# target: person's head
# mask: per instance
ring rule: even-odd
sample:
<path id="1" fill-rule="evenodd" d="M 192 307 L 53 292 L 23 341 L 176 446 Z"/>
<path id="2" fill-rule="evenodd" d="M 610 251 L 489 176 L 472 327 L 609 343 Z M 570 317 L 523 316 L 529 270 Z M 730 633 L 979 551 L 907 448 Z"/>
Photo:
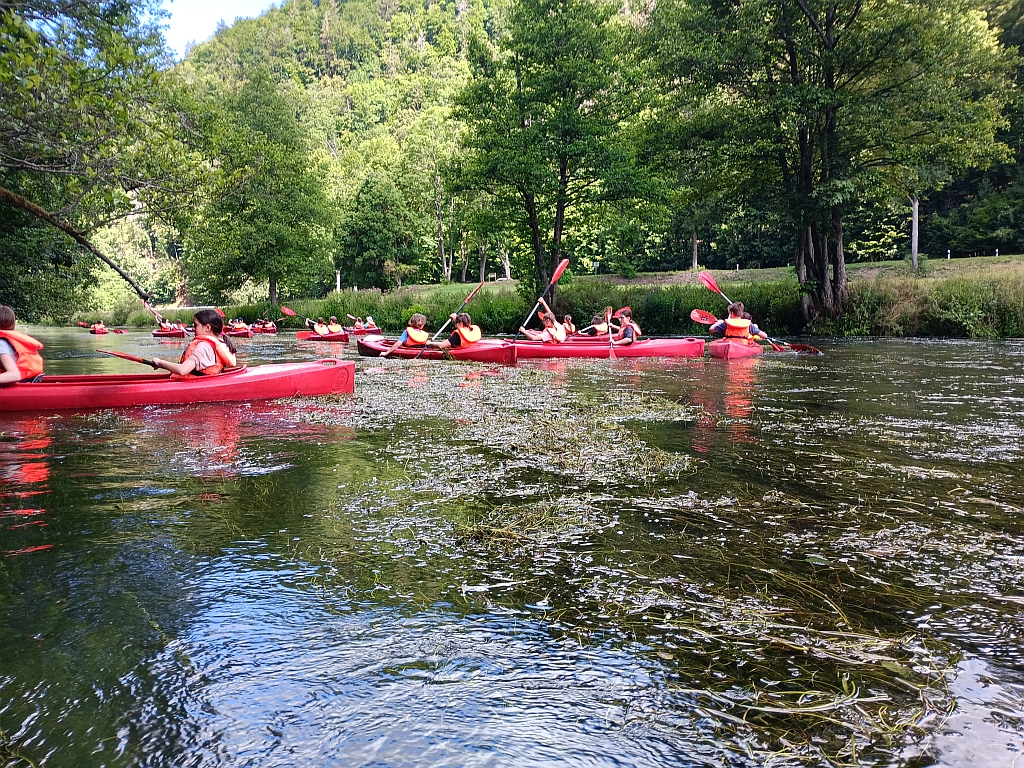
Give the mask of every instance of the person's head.
<path id="1" fill-rule="evenodd" d="M 619 311 L 619 317 L 623 319 L 628 321 L 632 320 L 632 314 L 630 308 L 624 308 Z"/>
<path id="2" fill-rule="evenodd" d="M 0 330 L 14 330 L 16 323 L 16 316 L 14 310 L 8 306 L 0 304 Z"/>
<path id="3" fill-rule="evenodd" d="M 369 324 L 375 324 L 375 322 L 372 316 L 367 316 L 366 322 Z"/>
<path id="4" fill-rule="evenodd" d="M 323 317 L 322 316 L 317 318 L 317 323 L 322 324 L 325 322 Z"/>
<path id="5" fill-rule="evenodd" d="M 337 320 L 336 316 L 330 316 L 329 321 L 332 324 L 337 324 Z"/>
<path id="6" fill-rule="evenodd" d="M 472 323 L 472 319 L 470 314 L 464 312 L 456 315 L 456 324 L 467 328 L 471 327 Z"/>
<path id="7" fill-rule="evenodd" d="M 410 318 L 408 323 L 410 327 L 420 330 L 426 326 L 427 318 L 422 313 L 415 313 Z"/>
<path id="8" fill-rule="evenodd" d="M 193 320 L 196 331 L 209 329 L 208 333 L 212 335 L 220 335 L 223 331 L 224 323 L 222 318 L 214 309 L 205 309 L 197 311 L 194 315 Z"/>
<path id="9" fill-rule="evenodd" d="M 754 319 L 753 318 L 750 312 L 745 311 L 742 316 L 745 320 L 751 321 Z"/>
<path id="10" fill-rule="evenodd" d="M 600 315 L 594 315 L 592 318 L 591 324 L 596 326 L 601 324 L 605 322 L 605 318 Z"/>
<path id="11" fill-rule="evenodd" d="M 737 318 L 742 318 L 745 312 L 745 308 L 742 302 L 735 302 L 729 305 L 728 310 L 730 317 Z"/>
<path id="12" fill-rule="evenodd" d="M 567 314 L 564 317 L 564 324 L 571 324 L 572 320 L 572 316 Z"/>
<path id="13" fill-rule="evenodd" d="M 542 314 L 541 320 L 546 329 L 554 326 L 556 321 L 554 316 L 551 312 L 547 312 Z"/>

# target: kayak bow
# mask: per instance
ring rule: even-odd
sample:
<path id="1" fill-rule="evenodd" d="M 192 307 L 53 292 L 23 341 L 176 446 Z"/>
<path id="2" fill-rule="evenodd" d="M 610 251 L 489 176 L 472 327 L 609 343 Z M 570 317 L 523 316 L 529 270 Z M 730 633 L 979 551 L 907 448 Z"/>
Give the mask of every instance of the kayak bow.
<path id="1" fill-rule="evenodd" d="M 483 339 L 466 347 L 456 347 L 445 350 L 417 346 L 409 347 L 400 346 L 390 353 L 389 357 L 441 360 L 448 356 L 458 360 L 509 365 L 515 365 L 517 358 L 517 345 L 508 340 L 490 339 Z M 389 349 L 396 342 L 382 337 L 371 337 L 357 340 L 357 348 L 360 355 L 368 357 L 378 357 Z"/>

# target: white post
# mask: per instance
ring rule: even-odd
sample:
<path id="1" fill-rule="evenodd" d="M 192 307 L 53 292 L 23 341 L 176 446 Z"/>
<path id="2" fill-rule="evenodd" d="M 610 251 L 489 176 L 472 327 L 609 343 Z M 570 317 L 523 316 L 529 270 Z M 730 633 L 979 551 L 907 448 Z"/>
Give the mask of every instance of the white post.
<path id="1" fill-rule="evenodd" d="M 999 254 L 999 250 L 997 247 L 995 250 L 995 255 L 997 258 Z"/>
<path id="2" fill-rule="evenodd" d="M 336 292 L 341 292 L 341 287 L 340 270 L 336 270 Z"/>
<path id="3" fill-rule="evenodd" d="M 738 271 L 740 270 L 740 266 L 738 262 L 737 261 L 736 267 L 736 271 Z"/>
<path id="4" fill-rule="evenodd" d="M 950 260 L 950 253 L 951 253 L 949 249 L 947 251 L 947 260 Z"/>

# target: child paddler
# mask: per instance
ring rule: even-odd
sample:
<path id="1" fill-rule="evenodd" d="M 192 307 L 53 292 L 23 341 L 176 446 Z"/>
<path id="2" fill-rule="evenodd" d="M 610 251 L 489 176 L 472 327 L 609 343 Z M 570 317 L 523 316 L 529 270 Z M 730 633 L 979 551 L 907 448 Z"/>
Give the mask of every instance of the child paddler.
<path id="1" fill-rule="evenodd" d="M 709 329 L 709 333 L 713 335 L 723 335 L 727 338 L 733 338 L 745 340 L 749 343 L 756 339 L 767 339 L 767 334 L 760 330 L 752 321 L 751 315 L 746 312 L 742 302 L 734 302 L 728 306 L 728 317 L 713 324 Z"/>
<path id="2" fill-rule="evenodd" d="M 330 332 L 326 323 L 325 322 L 323 317 L 318 317 L 316 321 L 312 322 L 307 318 L 305 322 L 307 326 L 311 327 L 314 333 L 318 335 L 326 335 Z"/>
<path id="3" fill-rule="evenodd" d="M 464 312 L 459 314 L 453 313 L 449 316 L 455 323 L 455 329 L 448 339 L 437 342 L 428 342 L 427 345 L 443 350 L 453 348 L 463 348 L 476 343 L 481 340 L 482 334 L 480 327 L 472 323 L 472 319 L 470 314 Z"/>
<path id="4" fill-rule="evenodd" d="M 95 332 L 107 331 L 104 321 L 100 320 L 91 325 L 91 330 Z"/>
<path id="5" fill-rule="evenodd" d="M 336 316 L 330 316 L 327 326 L 328 332 L 333 334 L 343 332 L 344 328 L 337 320 Z"/>
<path id="6" fill-rule="evenodd" d="M 152 361 L 156 367 L 165 369 L 178 376 L 199 375 L 213 375 L 228 367 L 233 367 L 237 365 L 234 346 L 229 338 L 223 335 L 223 320 L 214 309 L 205 309 L 197 312 L 193 319 L 195 337 L 182 354 L 180 361 L 176 363 L 155 357 Z"/>
<path id="7" fill-rule="evenodd" d="M 613 342 L 617 345 L 628 345 L 639 339 L 642 333 L 639 325 L 633 320 L 630 308 L 624 308 L 618 311 L 620 322 L 618 329 L 613 336 Z"/>
<path id="8" fill-rule="evenodd" d="M 407 327 L 400 336 L 398 340 L 386 351 L 380 355 L 384 357 L 388 355 L 400 346 L 407 347 L 424 347 L 429 340 L 429 334 L 424 330 L 427 319 L 422 313 L 414 313 L 409 319 Z"/>
<path id="9" fill-rule="evenodd" d="M 520 332 L 527 336 L 530 340 L 539 341 L 546 343 L 559 343 L 565 341 L 567 334 L 565 328 L 556 319 L 554 314 L 542 297 L 539 301 L 545 311 L 541 315 L 541 320 L 544 327 L 542 331 L 536 331 L 520 326 Z"/>
<path id="10" fill-rule="evenodd" d="M 564 317 L 562 324 L 566 331 L 567 335 L 571 335 L 577 333 L 577 329 L 573 322 L 572 316 L 567 314 Z"/>
<path id="11" fill-rule="evenodd" d="M 608 325 L 606 321 L 606 317 L 601 315 L 593 315 L 591 324 L 579 331 L 579 335 L 596 336 L 608 333 Z"/>
<path id="12" fill-rule="evenodd" d="M 33 337 L 15 330 L 16 315 L 13 309 L 5 305 L 0 305 L 0 385 L 31 380 L 42 375 L 44 369 L 43 360 L 38 351 L 45 346 Z"/>

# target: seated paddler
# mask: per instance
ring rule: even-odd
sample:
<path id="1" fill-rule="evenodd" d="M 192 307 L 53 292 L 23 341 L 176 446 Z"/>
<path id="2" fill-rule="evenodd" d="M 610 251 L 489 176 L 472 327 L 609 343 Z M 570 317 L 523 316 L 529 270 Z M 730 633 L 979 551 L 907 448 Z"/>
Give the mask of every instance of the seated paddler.
<path id="1" fill-rule="evenodd" d="M 430 338 L 429 333 L 424 330 L 428 319 L 422 313 L 414 313 L 409 319 L 407 327 L 402 333 L 399 338 L 388 350 L 381 354 L 382 357 L 388 355 L 400 346 L 405 347 L 424 347 Z"/>
<path id="2" fill-rule="evenodd" d="M 453 312 L 450 316 L 455 323 L 455 329 L 448 339 L 437 342 L 428 342 L 428 346 L 435 347 L 443 350 L 453 348 L 464 348 L 480 341 L 482 334 L 480 327 L 472 323 L 471 314 L 463 312 L 457 314 Z"/>
<path id="3" fill-rule="evenodd" d="M 165 369 L 178 376 L 199 375 L 214 375 L 227 368 L 237 366 L 236 351 L 230 339 L 223 334 L 223 320 L 214 309 L 205 309 L 197 312 L 193 318 L 195 337 L 187 346 L 178 363 L 155 357 L 151 360 L 155 367 Z"/>
<path id="4" fill-rule="evenodd" d="M 15 330 L 16 314 L 10 306 L 0 305 L 0 385 L 31 380 L 43 374 L 43 360 L 39 352 L 44 345 L 33 337 Z"/>

